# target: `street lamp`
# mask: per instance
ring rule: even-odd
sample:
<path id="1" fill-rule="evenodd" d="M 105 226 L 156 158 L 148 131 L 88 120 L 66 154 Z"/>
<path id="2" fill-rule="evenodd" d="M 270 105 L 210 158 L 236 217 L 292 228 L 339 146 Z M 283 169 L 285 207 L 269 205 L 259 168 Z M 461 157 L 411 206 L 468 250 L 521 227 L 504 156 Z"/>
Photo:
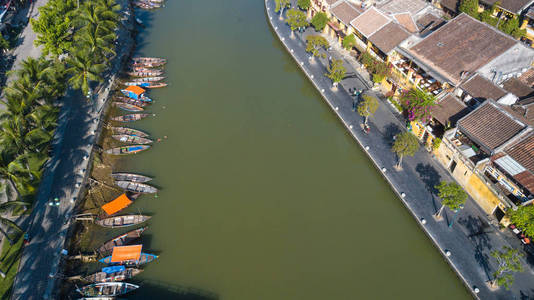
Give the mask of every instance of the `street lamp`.
<path id="1" fill-rule="evenodd" d="M 464 207 L 462 204 L 458 210 L 457 208 L 454 212 L 456 213 L 453 216 L 452 220 L 451 221 L 448 226 L 450 228 L 451 228 L 457 216 L 461 209 L 465 208 Z"/>

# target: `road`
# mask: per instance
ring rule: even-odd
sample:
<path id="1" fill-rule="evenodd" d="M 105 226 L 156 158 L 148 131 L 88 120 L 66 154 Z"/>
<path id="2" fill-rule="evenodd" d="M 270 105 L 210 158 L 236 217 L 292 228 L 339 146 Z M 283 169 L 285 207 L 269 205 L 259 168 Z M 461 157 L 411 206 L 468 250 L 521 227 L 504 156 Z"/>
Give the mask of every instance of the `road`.
<path id="1" fill-rule="evenodd" d="M 71 217 L 88 174 L 87 169 L 90 162 L 94 144 L 99 134 L 101 111 L 114 83 L 115 75 L 120 69 L 132 50 L 133 42 L 129 29 L 133 28 L 133 18 L 127 8 L 127 19 L 120 28 L 118 34 L 117 56 L 111 62 L 112 66 L 104 76 L 106 80 L 94 93 L 97 97 L 91 101 L 82 96 L 79 91 L 69 90 L 66 96 L 60 99 L 62 105 L 59 120 L 59 125 L 54 136 L 53 155 L 46 168 L 30 218 L 30 223 L 27 231 L 31 238 L 31 243 L 24 248 L 17 276 L 14 283 L 12 299 L 53 299 L 56 279 L 60 277 L 61 250 L 64 248 Z M 50 206 L 49 201 L 57 197 L 60 201 L 60 206 Z M 129 8 L 127 0 L 121 2 L 121 7 Z"/>
<path id="2" fill-rule="evenodd" d="M 352 110 L 353 100 L 348 92 L 349 89 L 365 89 L 369 84 L 366 79 L 369 75 L 361 74 L 356 62 L 346 60 L 347 54 L 337 46 L 326 53 L 327 59 L 316 58 L 309 60 L 310 55 L 305 52 L 304 37 L 310 34 L 318 34 L 312 29 L 308 29 L 303 33 L 292 34 L 289 28 L 274 12 L 274 0 L 266 0 L 267 16 L 280 39 L 300 67 L 312 82 L 354 138 L 362 147 L 425 232 L 475 297 L 482 299 L 519 299 L 534 298 L 534 291 L 532 287 L 534 276 L 530 264 L 524 259 L 525 271 L 515 275 L 515 282 L 510 292 L 502 288 L 492 292 L 486 284 L 497 266 L 490 255 L 491 251 L 511 243 L 514 248 L 520 247 L 506 231 L 501 232 L 498 227 L 492 226 L 487 216 L 472 199 L 469 198 L 452 227 L 448 226 L 453 214 L 449 211 L 444 212 L 444 218 L 438 221 L 432 217 L 440 206 L 434 186 L 441 181 L 455 181 L 447 171 L 423 149 L 411 157 L 405 157 L 402 171 L 397 171 L 392 168 L 396 163 L 396 156 L 391 152 L 392 136 L 406 130 L 403 121 L 381 94 L 369 90 L 365 92 L 379 98 L 381 104 L 374 116 L 370 118 L 371 134 L 365 134 L 360 128 L 363 118 Z M 330 80 L 324 76 L 330 55 L 333 58 L 344 58 L 344 65 L 348 73 L 359 73 L 358 77 L 344 79 L 338 88 L 333 88 Z"/>

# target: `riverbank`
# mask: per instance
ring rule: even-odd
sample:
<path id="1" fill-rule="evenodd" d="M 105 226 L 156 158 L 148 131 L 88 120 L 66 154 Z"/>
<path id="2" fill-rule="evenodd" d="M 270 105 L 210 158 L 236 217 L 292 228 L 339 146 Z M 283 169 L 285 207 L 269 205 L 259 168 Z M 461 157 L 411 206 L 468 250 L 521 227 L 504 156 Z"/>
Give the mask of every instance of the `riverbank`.
<path id="1" fill-rule="evenodd" d="M 116 55 L 110 62 L 110 66 L 104 75 L 104 82 L 94 92 L 95 97 L 89 101 L 80 95 L 78 91 L 69 90 L 66 96 L 61 99 L 61 110 L 59 120 L 59 124 L 54 136 L 53 149 L 53 157 L 48 163 L 39 188 L 39 192 L 30 219 L 30 223 L 27 231 L 31 238 L 31 243 L 24 248 L 19 269 L 14 285 L 12 299 L 23 299 L 54 298 L 55 285 L 61 265 L 61 256 L 60 251 L 64 248 L 67 235 L 71 224 L 70 220 L 79 198 L 83 193 L 94 151 L 94 146 L 100 135 L 102 128 L 103 114 L 106 110 L 108 97 L 113 88 L 117 74 L 122 68 L 133 48 L 134 44 L 132 33 L 134 29 L 134 20 L 133 9 L 127 0 L 119 1 L 122 8 L 121 23 L 117 32 Z M 60 206 L 51 206 L 47 203 L 54 198 L 60 198 Z"/>
<path id="2" fill-rule="evenodd" d="M 425 151 L 420 151 L 412 158 L 405 159 L 403 171 L 394 171 L 395 158 L 390 149 L 391 137 L 406 128 L 396 117 L 382 95 L 375 94 L 381 101 L 381 106 L 371 121 L 371 134 L 367 135 L 360 130 L 362 118 L 352 111 L 352 100 L 347 90 L 354 87 L 362 88 L 362 84 L 357 87 L 352 79 L 342 81 L 338 88 L 333 89 L 330 80 L 324 77 L 328 60 L 317 58 L 309 60 L 309 55 L 305 51 L 304 35 L 312 34 L 310 28 L 302 34 L 296 33 L 292 34 L 287 26 L 274 11 L 274 1 L 266 0 L 265 5 L 268 20 L 279 39 L 295 61 L 318 90 L 323 98 L 368 156 L 424 231 L 475 298 L 492 299 L 508 298 L 532 293 L 528 287 L 533 275 L 526 272 L 516 275 L 516 282 L 512 291 L 500 290 L 493 292 L 487 288 L 486 283 L 490 278 L 494 266 L 489 254 L 490 250 L 508 244 L 497 228 L 492 228 L 485 215 L 475 203 L 470 199 L 460 214 L 458 220 L 452 227 L 446 226 L 451 220 L 444 218 L 448 222 L 434 220 L 432 216 L 439 206 L 439 201 L 431 191 L 435 181 L 443 180 L 454 181 Z M 344 62 L 348 72 L 359 72 L 352 65 Z M 344 56 L 334 51 L 324 53 L 335 58 Z"/>

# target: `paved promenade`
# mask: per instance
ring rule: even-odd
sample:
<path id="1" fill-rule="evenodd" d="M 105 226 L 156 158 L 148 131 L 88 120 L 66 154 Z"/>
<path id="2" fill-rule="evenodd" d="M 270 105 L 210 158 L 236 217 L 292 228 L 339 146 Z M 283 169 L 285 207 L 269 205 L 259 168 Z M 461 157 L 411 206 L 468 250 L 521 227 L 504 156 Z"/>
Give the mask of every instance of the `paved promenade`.
<path id="1" fill-rule="evenodd" d="M 55 299 L 54 294 L 56 281 L 60 276 L 59 272 L 61 257 L 60 251 L 64 248 L 71 217 L 75 206 L 88 174 L 87 170 L 93 150 L 93 146 L 98 137 L 101 120 L 101 112 L 115 79 L 115 75 L 128 57 L 133 46 L 133 42 L 130 31 L 133 27 L 133 18 L 130 14 L 130 10 L 126 9 L 126 20 L 119 30 L 118 35 L 117 55 L 112 61 L 112 67 L 104 76 L 106 81 L 94 91 L 95 97 L 90 102 L 77 91 L 69 90 L 66 96 L 60 99 L 62 104 L 59 120 L 59 125 L 55 134 L 53 148 L 53 156 L 48 164 L 40 186 L 38 195 L 30 217 L 30 223 L 27 231 L 31 238 L 31 243 L 24 248 L 18 273 L 14 283 L 12 298 L 24 300 L 35 299 Z M 60 199 L 60 206 L 49 206 L 49 202 L 56 197 Z M 121 7 L 129 8 L 127 1 L 122 1 Z"/>
<path id="2" fill-rule="evenodd" d="M 325 53 L 327 58 L 309 60 L 310 55 L 305 52 L 304 37 L 309 34 L 318 34 L 309 28 L 303 33 L 291 33 L 289 28 L 274 11 L 274 0 L 265 0 L 267 17 L 278 37 L 303 71 L 319 91 L 325 100 L 382 174 L 431 240 L 458 275 L 475 298 L 484 299 L 527 299 L 534 298 L 534 274 L 529 264 L 524 259 L 525 271 L 515 275 L 515 282 L 510 292 L 502 288 L 492 292 L 486 285 L 496 267 L 494 259 L 490 256 L 490 252 L 514 241 L 506 231 L 502 232 L 489 221 L 488 217 L 475 203 L 472 199 L 468 200 L 451 227 L 447 226 L 452 220 L 453 214 L 447 208 L 444 212 L 444 219 L 437 222 L 432 216 L 441 205 L 433 187 L 441 181 L 451 181 L 455 180 L 423 148 L 413 157 L 406 157 L 403 162 L 403 171 L 397 171 L 392 168 L 396 163 L 396 156 L 391 152 L 392 136 L 406 130 L 402 120 L 382 96 L 368 89 L 365 93 L 374 95 L 379 98 L 381 104 L 374 116 L 369 121 L 372 133 L 366 134 L 359 128 L 364 119 L 352 110 L 353 100 L 347 91 L 351 89 L 366 89 L 370 84 L 366 75 L 358 73 L 358 63 L 346 60 L 347 55 L 336 47 Z M 343 58 L 347 73 L 353 75 L 343 80 L 338 88 L 333 88 L 330 80 L 324 76 L 329 56 L 336 58 Z M 450 256 L 445 255 L 450 251 Z"/>

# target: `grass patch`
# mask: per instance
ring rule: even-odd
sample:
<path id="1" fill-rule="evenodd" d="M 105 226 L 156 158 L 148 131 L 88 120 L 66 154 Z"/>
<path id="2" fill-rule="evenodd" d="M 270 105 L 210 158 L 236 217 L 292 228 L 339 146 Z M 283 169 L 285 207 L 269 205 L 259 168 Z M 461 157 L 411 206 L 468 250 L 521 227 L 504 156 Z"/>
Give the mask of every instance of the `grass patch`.
<path id="1" fill-rule="evenodd" d="M 6 274 L 5 278 L 0 277 L 0 300 L 8 299 L 11 293 L 11 289 L 17 272 L 20 261 L 23 243 L 24 239 L 22 235 L 21 235 L 16 242 L 12 245 L 5 239 L 0 256 L 0 270 Z"/>

